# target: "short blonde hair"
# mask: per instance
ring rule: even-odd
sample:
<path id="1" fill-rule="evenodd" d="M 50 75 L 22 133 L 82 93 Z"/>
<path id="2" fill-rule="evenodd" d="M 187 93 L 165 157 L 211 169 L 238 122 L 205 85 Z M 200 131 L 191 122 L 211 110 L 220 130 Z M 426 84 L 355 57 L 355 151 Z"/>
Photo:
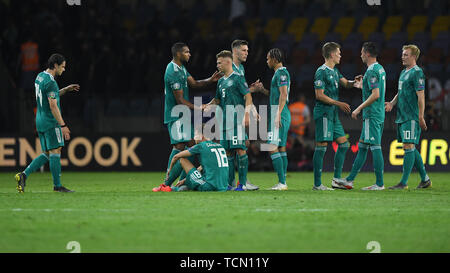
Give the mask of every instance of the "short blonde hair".
<path id="1" fill-rule="evenodd" d="M 411 54 L 415 56 L 416 57 L 416 61 L 418 60 L 420 53 L 420 49 L 415 45 L 412 44 L 408 45 L 404 45 L 402 49 L 404 50 L 409 49 L 410 49 Z"/>

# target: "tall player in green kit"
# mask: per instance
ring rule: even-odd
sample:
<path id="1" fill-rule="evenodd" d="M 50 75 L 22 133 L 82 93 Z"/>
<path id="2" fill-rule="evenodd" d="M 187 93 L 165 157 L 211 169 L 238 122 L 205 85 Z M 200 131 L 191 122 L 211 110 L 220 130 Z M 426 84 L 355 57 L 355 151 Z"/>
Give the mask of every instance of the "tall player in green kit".
<path id="1" fill-rule="evenodd" d="M 17 183 L 17 188 L 18 192 L 23 193 L 26 185 L 26 179 L 35 171 L 48 162 L 50 166 L 54 186 L 53 190 L 57 192 L 74 192 L 61 185 L 60 176 L 61 178 L 61 150 L 64 145 L 64 140 L 70 140 L 70 130 L 62 117 L 59 97 L 70 91 L 79 91 L 79 84 L 72 84 L 60 90 L 54 78 L 60 76 L 65 71 L 66 63 L 65 58 L 59 54 L 52 54 L 48 61 L 48 68 L 44 71 L 38 74 L 35 81 L 35 86 L 37 107 L 36 118 L 36 127 L 41 145 L 42 154 L 33 160 L 23 172 L 16 174 L 15 178 Z"/>
<path id="2" fill-rule="evenodd" d="M 192 146 L 193 129 L 191 125 L 190 118 L 188 124 L 183 124 L 181 119 L 181 114 L 177 115 L 172 115 L 172 110 L 177 106 L 182 105 L 192 110 L 196 108 L 189 100 L 189 87 L 198 88 L 205 87 L 216 82 L 222 76 L 216 71 L 210 78 L 203 80 L 196 81 L 185 68 L 184 63 L 188 62 L 191 56 L 189 48 L 185 43 L 175 43 L 171 49 L 173 58 L 171 62 L 167 65 L 164 77 L 165 89 L 164 123 L 168 128 L 170 139 L 170 143 L 174 146 L 168 160 L 169 165 L 174 155 L 184 150 L 186 146 Z M 163 183 L 153 189 L 153 191 L 170 191 L 171 184 L 179 177 L 183 170 L 180 164 L 176 164 L 170 174 Z M 198 110 L 203 110 L 204 106 L 203 104 Z M 185 176 L 184 172 L 181 176 Z M 190 130 L 187 129 L 190 125 Z"/>
<path id="3" fill-rule="evenodd" d="M 351 88 L 355 86 L 356 81 L 360 76 L 355 77 L 355 80 L 350 81 L 343 77 L 339 71 L 335 66 L 340 63 L 341 56 L 340 45 L 333 42 L 327 42 L 322 48 L 322 54 L 325 60 L 324 64 L 318 68 L 315 74 L 314 83 L 316 102 L 313 113 L 316 127 L 315 132 L 315 137 L 316 145 L 313 157 L 314 181 L 313 190 L 334 190 L 322 184 L 321 178 L 323 163 L 323 159 L 327 149 L 328 142 L 335 141 L 339 144 L 334 159 L 334 177 L 331 184 L 335 188 L 345 188 L 337 184 L 335 180 L 340 178 L 345 158 L 346 153 L 350 146 L 341 123 L 338 116 L 338 108 L 345 113 L 350 113 L 350 107 L 347 103 L 339 101 L 339 84 L 347 88 Z"/>
<path id="4" fill-rule="evenodd" d="M 246 137 L 244 126 L 248 126 L 250 118 L 250 113 L 256 118 L 258 118 L 255 106 L 253 104 L 251 95 L 247 84 L 244 77 L 233 70 L 232 65 L 232 52 L 224 50 L 217 54 L 217 68 L 225 75 L 217 82 L 216 97 L 207 105 L 220 105 L 224 116 L 222 129 L 223 135 L 221 142 L 222 146 L 226 149 L 227 153 L 228 159 L 232 158 L 234 153 L 237 152 L 239 169 L 238 170 L 240 183 L 235 190 L 240 191 L 247 190 L 246 186 L 248 167 L 248 157 L 246 151 L 246 147 L 245 143 Z M 229 178 L 228 182 L 231 190 L 232 179 Z M 239 108 L 245 111 L 244 113 L 239 113 Z M 234 173 L 234 169 L 230 170 L 231 165 L 228 170 Z"/>
<path id="5" fill-rule="evenodd" d="M 231 45 L 232 52 L 233 58 L 232 67 L 234 71 L 245 78 L 245 70 L 243 64 L 247 59 L 249 51 L 248 42 L 244 40 L 234 40 Z M 229 157 L 229 167 L 230 165 L 229 172 L 230 178 L 233 182 L 231 184 L 234 188 L 235 184 L 235 176 L 234 167 L 237 166 L 239 171 L 239 156 L 236 154 Z M 256 91 L 261 86 L 259 80 L 250 85 L 249 90 L 251 93 Z M 248 180 L 246 182 L 246 190 L 258 190 L 259 188 L 258 186 L 254 185 Z M 248 140 L 246 140 L 246 147 L 248 143 Z M 234 163 L 236 158 L 236 164 Z"/>
<path id="6" fill-rule="evenodd" d="M 417 66 L 416 62 L 420 54 L 419 48 L 415 45 L 405 45 L 402 51 L 402 62 L 405 68 L 400 75 L 398 86 L 398 93 L 391 101 L 385 103 L 385 108 L 386 112 L 390 112 L 395 105 L 397 106 L 397 115 L 396 119 L 397 129 L 397 138 L 399 142 L 403 143 L 403 148 L 405 152 L 403 167 L 403 174 L 399 184 L 388 188 L 391 189 L 408 189 L 407 183 L 409 176 L 414 165 L 420 174 L 421 181 L 417 187 L 418 189 L 431 187 L 432 183 L 425 170 L 422 158 L 415 146 L 419 144 L 421 129 L 427 130 L 427 126 L 424 118 L 425 100 L 424 90 L 425 88 L 425 77 L 422 69 Z"/>
<path id="7" fill-rule="evenodd" d="M 285 66 L 283 66 L 282 59 L 282 54 L 280 49 L 274 48 L 267 53 L 267 64 L 269 68 L 274 70 L 274 74 L 271 83 L 269 100 L 270 104 L 270 113 L 268 130 L 268 144 L 271 144 L 271 150 L 269 151 L 273 166 L 278 176 L 278 183 L 270 189 L 275 190 L 287 190 L 286 178 L 287 166 L 286 143 L 291 120 L 290 112 L 287 105 L 289 101 L 290 83 L 290 75 Z"/>
<path id="8" fill-rule="evenodd" d="M 201 132 L 196 132 L 196 145 L 175 155 L 172 160 L 169 166 L 168 173 L 178 160 L 187 174 L 186 178 L 178 182 L 175 187 L 172 187 L 174 191 L 179 191 L 182 185 L 186 185 L 188 189 L 196 191 L 227 191 L 228 183 L 228 161 L 226 152 L 222 145 L 205 138 Z M 187 158 L 191 157 L 194 155 L 198 155 L 200 159 L 201 169 L 197 169 Z"/>
<path id="9" fill-rule="evenodd" d="M 377 49 L 374 43 L 370 42 L 363 43 L 361 54 L 361 59 L 368 67 L 363 78 L 362 82 L 358 82 L 358 87 L 362 89 L 362 97 L 363 103 L 356 108 L 352 113 L 352 118 L 357 120 L 357 116 L 362 112 L 363 125 L 359 143 L 359 149 L 350 173 L 348 177 L 343 179 L 339 179 L 338 183 L 349 189 L 353 189 L 353 182 L 361 168 L 365 163 L 369 147 L 372 153 L 374 170 L 376 178 L 376 182 L 374 185 L 362 188 L 362 190 L 384 190 L 383 172 L 384 168 L 384 162 L 381 147 L 381 140 L 384 126 L 385 112 L 384 108 L 386 84 L 386 74 L 384 69 L 377 61 Z"/>

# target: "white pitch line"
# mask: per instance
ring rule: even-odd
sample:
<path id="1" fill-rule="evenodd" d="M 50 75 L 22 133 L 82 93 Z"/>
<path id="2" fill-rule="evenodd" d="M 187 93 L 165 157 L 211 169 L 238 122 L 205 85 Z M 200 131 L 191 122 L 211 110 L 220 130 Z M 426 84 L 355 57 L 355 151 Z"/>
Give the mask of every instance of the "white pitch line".
<path id="1" fill-rule="evenodd" d="M 51 209 L 45 208 L 41 209 L 15 208 L 11 208 L 9 209 L 0 209 L 0 211 L 11 212 L 72 212 L 87 211 L 91 211 L 112 212 L 123 212 L 136 211 L 133 209 L 94 209 L 75 209 L 71 208 L 55 209 Z"/>

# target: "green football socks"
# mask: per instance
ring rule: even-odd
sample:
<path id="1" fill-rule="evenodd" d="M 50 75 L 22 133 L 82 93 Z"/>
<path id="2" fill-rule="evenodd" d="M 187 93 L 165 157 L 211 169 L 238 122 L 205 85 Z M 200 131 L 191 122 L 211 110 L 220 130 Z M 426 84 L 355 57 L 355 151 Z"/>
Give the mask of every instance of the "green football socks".
<path id="1" fill-rule="evenodd" d="M 429 178 L 426 172 L 421 155 L 417 149 L 414 149 L 415 158 L 414 165 L 418 172 L 419 172 L 421 179 L 421 181 L 425 181 L 429 180 Z"/>
<path id="2" fill-rule="evenodd" d="M 372 154 L 374 170 L 376 178 L 376 184 L 380 187 L 384 185 L 383 179 L 384 165 L 384 161 L 382 152 L 381 147 L 380 145 L 375 145 L 370 147 Z"/>
<path id="3" fill-rule="evenodd" d="M 233 155 L 227 157 L 228 161 L 228 185 L 231 186 L 236 186 L 232 184 L 235 179 L 235 163 L 234 165 L 235 160 L 235 156 Z"/>
<path id="4" fill-rule="evenodd" d="M 277 173 L 278 177 L 278 181 L 283 184 L 286 184 L 283 161 L 279 152 L 277 152 L 270 155 L 274 169 Z"/>
<path id="5" fill-rule="evenodd" d="M 288 162 L 287 153 L 285 152 L 280 152 L 281 158 L 283 162 L 284 171 L 285 181 L 286 181 L 287 172 Z"/>
<path id="6" fill-rule="evenodd" d="M 42 153 L 42 154 L 35 158 L 28 166 L 24 171 L 24 172 L 27 178 L 30 174 L 36 171 L 41 167 L 46 164 L 49 160 L 48 156 L 44 153 Z"/>
<path id="7" fill-rule="evenodd" d="M 172 168 L 168 178 L 164 183 L 167 186 L 171 186 L 174 181 L 178 178 L 183 170 L 181 165 L 179 161 L 177 162 L 176 162 Z M 167 169 L 167 171 L 170 166 L 172 160 L 174 156 L 180 152 L 180 150 L 173 148 L 171 154 L 170 153 Z"/>
<path id="8" fill-rule="evenodd" d="M 53 180 L 53 183 L 55 187 L 61 187 L 61 183 L 60 179 L 61 173 L 61 161 L 60 163 L 61 155 L 59 154 L 50 154 L 49 165 Z"/>
<path id="9" fill-rule="evenodd" d="M 326 152 L 327 148 L 326 146 L 317 146 L 316 145 L 315 150 L 313 157 L 314 180 L 314 185 L 317 187 L 321 185 L 322 184 L 321 179 L 322 170 L 323 166 L 323 159 Z"/>
<path id="10" fill-rule="evenodd" d="M 407 185 L 408 179 L 414 165 L 415 159 L 415 154 L 414 152 L 415 148 L 411 148 L 413 149 L 404 149 L 405 152 L 403 162 L 403 171 L 402 176 L 400 181 L 403 185 Z"/>
<path id="11" fill-rule="evenodd" d="M 239 183 L 245 186 L 247 181 L 248 165 L 248 158 L 247 154 L 243 154 L 245 155 L 239 156 L 239 161 L 238 165 L 239 167 L 238 171 L 239 179 Z"/>
<path id="12" fill-rule="evenodd" d="M 360 142 L 358 145 L 358 152 L 349 175 L 346 179 L 348 181 L 354 181 L 355 178 L 364 164 L 366 160 L 368 151 L 368 145 Z"/>
<path id="13" fill-rule="evenodd" d="M 342 170 L 346 154 L 350 146 L 348 141 L 338 145 L 337 151 L 336 151 L 334 159 L 334 178 L 341 178 Z"/>

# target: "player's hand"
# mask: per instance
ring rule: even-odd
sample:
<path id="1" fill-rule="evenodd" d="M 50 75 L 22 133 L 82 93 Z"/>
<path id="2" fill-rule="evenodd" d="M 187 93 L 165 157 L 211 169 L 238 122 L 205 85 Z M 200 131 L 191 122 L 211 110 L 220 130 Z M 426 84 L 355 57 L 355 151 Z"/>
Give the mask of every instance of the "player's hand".
<path id="1" fill-rule="evenodd" d="M 362 79 L 363 79 L 362 75 L 359 75 L 355 77 L 353 87 L 360 89 L 362 89 Z"/>
<path id="2" fill-rule="evenodd" d="M 423 117 L 419 117 L 419 124 L 422 130 L 426 131 L 427 129 L 426 121 L 425 121 Z"/>
<path id="3" fill-rule="evenodd" d="M 348 114 L 351 112 L 351 108 L 350 108 L 349 104 L 348 104 L 344 102 L 340 102 L 338 105 L 339 108 L 344 112 Z"/>
<path id="4" fill-rule="evenodd" d="M 68 141 L 69 139 L 70 141 L 70 131 L 68 127 L 66 126 L 64 127 L 61 128 L 61 129 L 64 139 Z"/>
<path id="5" fill-rule="evenodd" d="M 244 117 L 244 118 L 243 122 L 245 127 L 248 127 L 249 126 L 249 122 L 250 118 L 249 112 L 245 112 Z"/>
<path id="6" fill-rule="evenodd" d="M 358 108 L 356 109 L 352 112 L 352 113 L 351 117 L 356 120 L 357 120 L 357 116 L 359 115 L 360 111 L 360 109 Z"/>
<path id="7" fill-rule="evenodd" d="M 78 92 L 80 89 L 80 85 L 76 84 L 72 84 L 66 87 L 68 91 L 74 91 Z"/>
<path id="8" fill-rule="evenodd" d="M 277 114 L 274 121 L 275 128 L 280 128 L 282 126 L 281 121 L 281 116 L 278 114 Z"/>
<path id="9" fill-rule="evenodd" d="M 223 73 L 218 71 L 217 72 L 216 70 L 210 78 L 211 81 L 213 82 L 217 82 L 223 75 Z"/>
<path id="10" fill-rule="evenodd" d="M 385 102 L 385 110 L 386 112 L 390 112 L 393 108 L 393 104 L 390 102 Z"/>
<path id="11" fill-rule="evenodd" d="M 179 182 L 174 186 L 179 187 L 181 186 L 185 183 L 186 179 L 187 178 L 182 179 L 184 180 L 177 181 Z"/>

